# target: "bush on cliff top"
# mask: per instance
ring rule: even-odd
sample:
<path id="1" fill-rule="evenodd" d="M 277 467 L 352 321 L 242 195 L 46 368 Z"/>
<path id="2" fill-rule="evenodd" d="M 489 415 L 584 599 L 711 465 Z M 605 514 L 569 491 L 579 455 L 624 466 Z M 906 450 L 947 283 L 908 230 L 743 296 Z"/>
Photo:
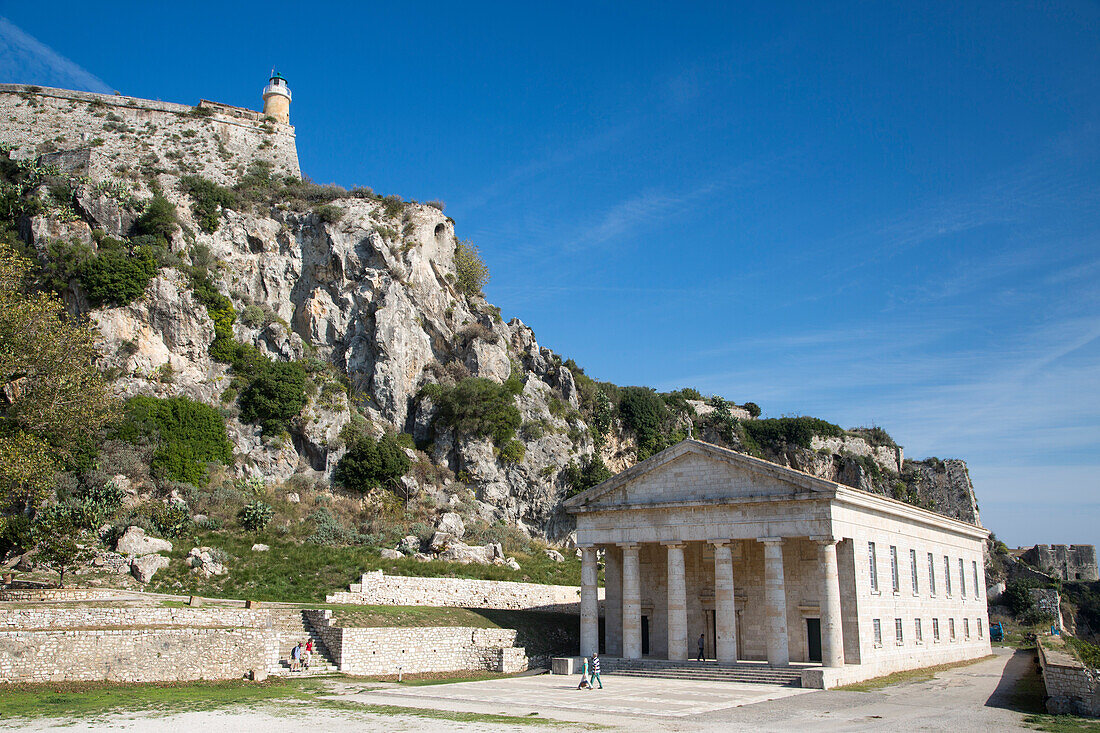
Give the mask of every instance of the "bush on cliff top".
<path id="1" fill-rule="evenodd" d="M 520 413 L 515 404 L 514 394 L 507 385 L 498 384 L 486 378 L 468 377 L 452 387 L 445 387 L 441 385 L 428 385 L 424 390 L 424 394 L 432 398 L 439 406 L 438 418 L 461 434 L 491 438 L 497 446 L 503 446 L 514 437 L 522 421 Z"/>
<path id="2" fill-rule="evenodd" d="M 845 433 L 839 426 L 816 418 L 801 416 L 748 421 L 743 424 L 745 432 L 757 443 L 761 445 L 776 447 L 783 443 L 795 445 L 804 448 L 810 448 L 812 437 L 816 435 L 826 437 L 841 437 Z"/>

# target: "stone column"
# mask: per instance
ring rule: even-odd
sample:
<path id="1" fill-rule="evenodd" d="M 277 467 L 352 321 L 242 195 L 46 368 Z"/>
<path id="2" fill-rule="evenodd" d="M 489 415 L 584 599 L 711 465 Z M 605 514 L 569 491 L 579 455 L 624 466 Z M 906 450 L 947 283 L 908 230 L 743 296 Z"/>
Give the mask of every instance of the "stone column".
<path id="1" fill-rule="evenodd" d="M 639 555 L 639 546 L 635 544 L 623 544 L 622 549 L 622 616 L 623 638 L 623 657 L 630 659 L 638 659 L 642 657 L 641 623 L 641 601 Z"/>
<path id="2" fill-rule="evenodd" d="M 604 560 L 605 564 L 605 605 L 604 609 L 605 625 L 605 639 L 606 655 L 615 657 L 622 656 L 622 565 L 619 547 L 613 545 L 605 548 Z"/>
<path id="3" fill-rule="evenodd" d="M 789 662 L 788 632 L 784 574 L 783 567 L 782 538 L 769 537 L 757 539 L 764 545 L 765 573 L 765 632 L 766 636 L 767 658 L 769 665 L 774 667 L 787 666 Z"/>
<path id="4" fill-rule="evenodd" d="M 733 573 L 731 544 L 727 541 L 713 542 L 715 549 L 715 605 L 716 651 L 717 661 L 725 663 L 734 663 L 737 659 L 737 639 L 735 597 L 735 587 Z"/>
<path id="5" fill-rule="evenodd" d="M 667 543 L 667 613 L 668 635 L 668 660 L 688 660 L 688 649 L 686 579 L 683 542 Z"/>
<path id="6" fill-rule="evenodd" d="M 599 631 L 598 626 L 597 554 L 595 546 L 582 547 L 581 589 L 580 610 L 580 655 L 587 657 L 598 652 Z"/>
<path id="7" fill-rule="evenodd" d="M 838 538 L 828 537 L 812 537 L 819 547 L 819 563 L 822 569 L 822 583 L 820 607 L 820 615 L 822 662 L 824 667 L 843 667 L 844 661 L 842 615 L 836 548 Z"/>

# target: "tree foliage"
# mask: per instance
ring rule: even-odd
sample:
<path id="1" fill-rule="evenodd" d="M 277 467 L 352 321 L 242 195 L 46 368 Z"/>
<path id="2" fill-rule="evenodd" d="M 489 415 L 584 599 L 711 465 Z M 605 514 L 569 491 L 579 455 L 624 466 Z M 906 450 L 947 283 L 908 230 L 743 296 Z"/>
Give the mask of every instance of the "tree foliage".
<path id="1" fill-rule="evenodd" d="M 569 486 L 568 496 L 573 496 L 583 492 L 611 478 L 613 474 L 607 467 L 598 453 L 585 459 L 579 464 L 575 461 L 570 461 L 563 471 L 563 478 Z"/>
<path id="2" fill-rule="evenodd" d="M 91 547 L 95 539 L 87 528 L 81 522 L 79 516 L 71 507 L 63 505 L 53 505 L 40 512 L 35 518 L 32 528 L 32 537 L 39 551 L 35 559 L 59 574 L 59 586 L 64 587 L 65 574 L 71 569 L 89 560 L 95 554 Z"/>
<path id="3" fill-rule="evenodd" d="M 134 223 L 134 232 L 139 235 L 153 236 L 165 242 L 170 241 L 175 231 L 179 228 L 176 207 L 162 194 L 157 193 L 150 201 L 143 212 Z"/>
<path id="4" fill-rule="evenodd" d="M 232 446 L 227 437 L 224 419 L 217 410 L 207 405 L 182 397 L 164 399 L 140 396 L 129 400 L 126 405 L 126 418 L 117 430 L 117 438 L 133 442 L 142 437 L 152 438 L 156 446 L 150 465 L 151 473 L 160 480 L 185 482 L 197 485 L 205 484 L 207 479 L 207 464 L 212 462 L 229 463 L 232 458 Z"/>
<path id="5" fill-rule="evenodd" d="M 668 415 L 668 410 L 664 401 L 653 389 L 644 387 L 625 387 L 622 391 L 619 407 L 619 413 L 625 426 L 634 432 L 638 441 L 639 461 L 663 449 L 665 443 L 662 427 Z"/>
<path id="6" fill-rule="evenodd" d="M 457 242 L 454 254 L 454 259 L 457 276 L 456 284 L 459 290 L 469 296 L 483 296 L 483 289 L 490 279 L 489 269 L 481 257 L 479 248 L 468 242 Z"/>
<path id="7" fill-rule="evenodd" d="M 60 301 L 50 294 L 34 291 L 28 287 L 31 262 L 16 253 L 9 242 L 0 241 L 0 442 L 0 504 L 31 504 L 48 488 L 48 475 L 55 469 L 71 464 L 94 443 L 97 432 L 117 415 L 117 402 L 111 395 L 104 379 L 96 367 L 95 334 L 90 324 L 68 318 Z"/>
<path id="8" fill-rule="evenodd" d="M 834 424 L 816 418 L 801 416 L 748 421 L 743 426 L 747 434 L 760 445 L 777 447 L 784 443 L 810 448 L 813 436 L 839 437 L 844 435 L 844 430 Z"/>
<path id="9" fill-rule="evenodd" d="M 401 477 L 408 473 L 411 465 L 407 455 L 399 444 L 395 435 L 387 433 L 376 441 L 369 435 L 360 436 L 350 443 L 348 451 L 340 460 L 334 473 L 334 479 L 346 489 L 367 494 L 372 488 L 383 487 L 393 488 Z"/>
<path id="10" fill-rule="evenodd" d="M 508 387 L 485 378 L 467 377 L 452 387 L 435 386 L 428 393 L 439 405 L 438 418 L 461 434 L 492 439 L 496 445 L 503 446 L 513 438 L 522 421 L 521 415 L 515 403 L 514 395 Z"/>
<path id="11" fill-rule="evenodd" d="M 263 364 L 242 393 L 239 401 L 242 420 L 259 422 L 265 433 L 275 434 L 288 430 L 290 419 L 298 415 L 308 401 L 305 392 L 308 380 L 305 369 L 298 362 L 268 362 Z"/>

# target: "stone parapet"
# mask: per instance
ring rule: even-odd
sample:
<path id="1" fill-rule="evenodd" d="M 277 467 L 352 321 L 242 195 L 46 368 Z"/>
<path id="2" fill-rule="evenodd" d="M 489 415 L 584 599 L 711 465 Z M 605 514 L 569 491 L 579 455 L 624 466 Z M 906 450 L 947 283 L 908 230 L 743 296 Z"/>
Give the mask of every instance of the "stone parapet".
<path id="1" fill-rule="evenodd" d="M 580 590 L 578 586 L 563 586 L 528 583 L 460 578 L 436 578 L 384 575 L 381 570 L 363 574 L 360 583 L 352 584 L 348 592 L 338 592 L 326 597 L 327 603 L 374 605 L 433 606 L 522 610 L 534 610 L 565 613 L 578 613 L 580 606 Z M 604 596 L 604 588 L 598 590 L 601 606 Z"/>
<path id="2" fill-rule="evenodd" d="M 1041 669 L 1048 697 L 1046 703 L 1047 711 L 1055 715 L 1071 714 L 1095 717 L 1100 717 L 1100 672 L 1089 668 L 1067 653 L 1050 647 L 1040 639 L 1038 646 Z"/>
<path id="3" fill-rule="evenodd" d="M 464 627 L 414 627 L 410 628 L 340 628 L 339 647 L 328 646 L 335 657 L 339 657 L 340 672 L 372 676 L 434 672 L 475 671 L 518 672 L 527 668 L 527 659 L 523 649 L 514 647 L 517 632 L 512 629 L 487 629 Z M 325 637 L 327 646 L 330 637 Z"/>

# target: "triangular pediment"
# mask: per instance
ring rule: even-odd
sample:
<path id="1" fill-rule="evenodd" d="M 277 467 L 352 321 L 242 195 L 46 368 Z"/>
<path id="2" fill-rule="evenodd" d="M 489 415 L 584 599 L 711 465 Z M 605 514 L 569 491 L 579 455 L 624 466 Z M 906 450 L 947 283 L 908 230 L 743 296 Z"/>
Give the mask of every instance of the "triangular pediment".
<path id="1" fill-rule="evenodd" d="M 567 509 L 615 507 L 702 501 L 713 502 L 755 498 L 779 497 L 833 490 L 837 485 L 802 472 L 699 441 L 686 440 L 659 453 L 564 503 Z"/>

